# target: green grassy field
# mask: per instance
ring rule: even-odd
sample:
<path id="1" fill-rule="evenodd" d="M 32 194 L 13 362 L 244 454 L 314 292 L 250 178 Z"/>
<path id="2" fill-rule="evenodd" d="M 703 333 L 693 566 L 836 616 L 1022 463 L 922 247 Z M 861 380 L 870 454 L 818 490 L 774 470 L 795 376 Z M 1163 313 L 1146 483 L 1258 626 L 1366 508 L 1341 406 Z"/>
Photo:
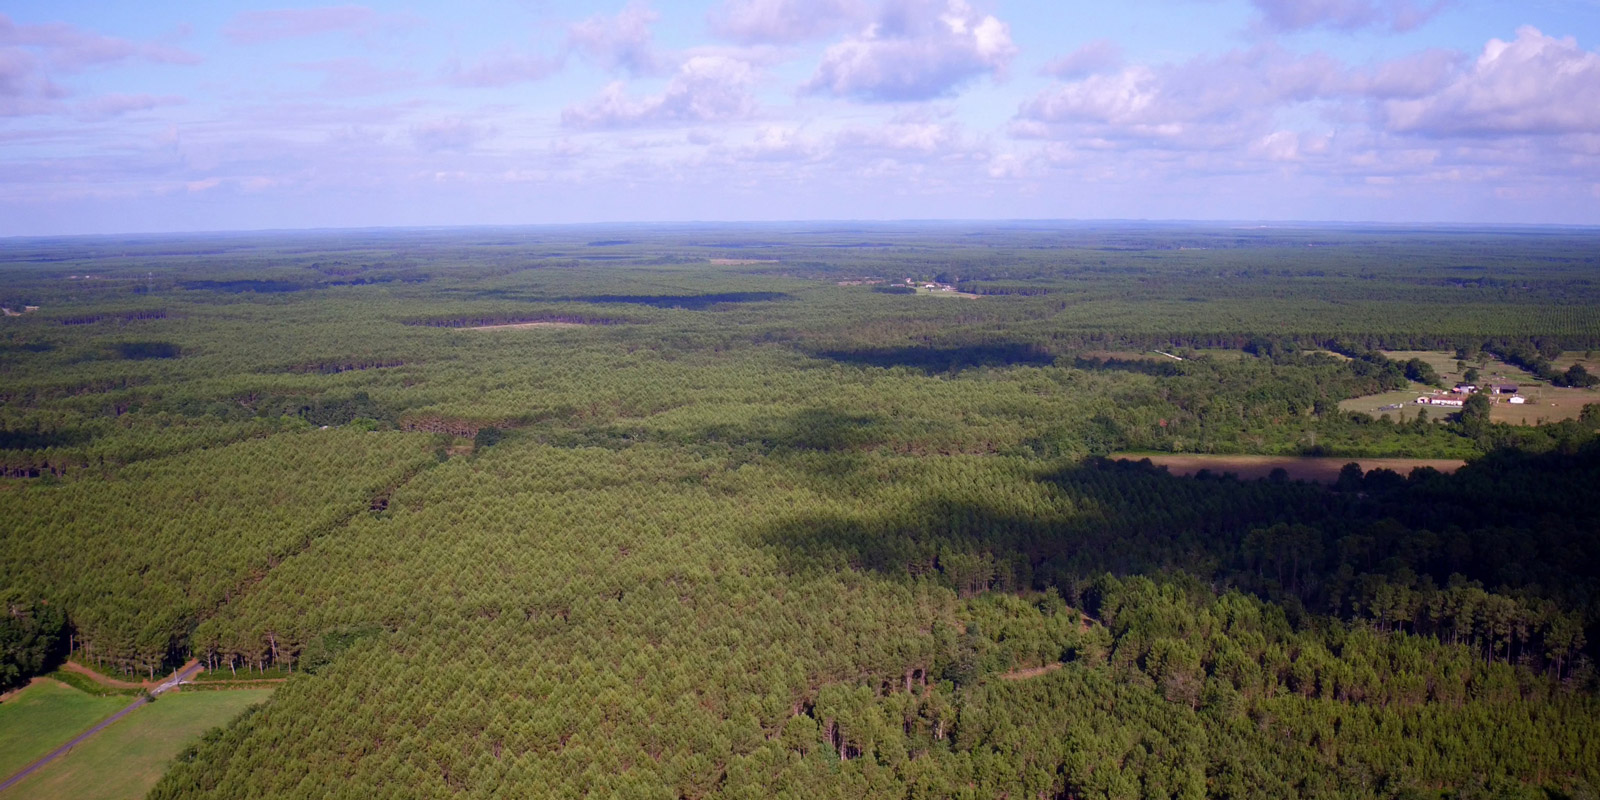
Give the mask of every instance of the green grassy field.
<path id="1" fill-rule="evenodd" d="M 1415 401 L 1418 396 L 1429 394 L 1434 389 L 1413 382 L 1408 388 L 1394 391 L 1348 399 L 1339 403 L 1339 408 L 1344 411 L 1366 413 L 1376 417 L 1388 413 L 1392 419 L 1402 422 L 1412 420 L 1422 406 L 1415 405 Z M 1429 417 L 1436 421 L 1444 419 L 1446 415 L 1441 409 L 1429 407 Z M 1385 406 L 1397 404 L 1402 408 L 1385 410 Z"/>
<path id="2" fill-rule="evenodd" d="M 8 777 L 127 704 L 130 700 L 125 697 L 95 697 L 50 679 L 40 679 L 0 706 L 0 777 Z"/>
<path id="3" fill-rule="evenodd" d="M 14 787 L 11 794 L 18 799 L 70 798 L 74 800 L 102 800 L 143 798 L 159 779 L 175 755 L 209 729 L 223 725 L 247 707 L 265 700 L 273 693 L 269 688 L 231 691 L 171 693 L 126 717 Z"/>

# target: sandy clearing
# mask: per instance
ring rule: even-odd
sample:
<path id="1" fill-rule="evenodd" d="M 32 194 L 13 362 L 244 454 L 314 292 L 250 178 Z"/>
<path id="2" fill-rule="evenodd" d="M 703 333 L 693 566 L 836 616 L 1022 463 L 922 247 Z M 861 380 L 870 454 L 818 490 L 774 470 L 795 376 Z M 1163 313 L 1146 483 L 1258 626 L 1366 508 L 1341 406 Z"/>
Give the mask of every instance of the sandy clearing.
<path id="1" fill-rule="evenodd" d="M 460 330 L 501 330 L 547 328 L 573 328 L 586 327 L 585 323 L 545 321 L 539 322 L 530 322 L 502 324 L 456 328 Z"/>

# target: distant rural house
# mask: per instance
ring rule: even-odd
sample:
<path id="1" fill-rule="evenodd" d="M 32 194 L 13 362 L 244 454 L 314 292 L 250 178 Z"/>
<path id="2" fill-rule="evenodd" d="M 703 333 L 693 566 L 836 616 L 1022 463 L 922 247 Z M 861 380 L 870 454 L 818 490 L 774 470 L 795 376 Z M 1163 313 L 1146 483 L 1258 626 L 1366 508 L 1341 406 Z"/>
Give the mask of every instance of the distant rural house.
<path id="1" fill-rule="evenodd" d="M 1479 390 L 1478 386 L 1471 384 L 1464 384 L 1458 384 L 1454 387 L 1453 391 L 1460 394 L 1472 394 L 1478 392 Z"/>
<path id="2" fill-rule="evenodd" d="M 1495 395 L 1513 395 L 1518 393 L 1519 387 L 1513 384 L 1492 385 L 1491 392 Z"/>
<path id="3" fill-rule="evenodd" d="M 1520 396 L 1513 396 L 1509 398 L 1508 402 L 1512 404 L 1524 404 L 1527 402 L 1525 397 L 1518 395 Z"/>
<path id="4" fill-rule="evenodd" d="M 1464 407 L 1466 398 L 1462 396 L 1448 395 L 1446 396 L 1421 396 L 1417 398 L 1416 403 L 1420 405 L 1429 405 L 1453 407 Z"/>

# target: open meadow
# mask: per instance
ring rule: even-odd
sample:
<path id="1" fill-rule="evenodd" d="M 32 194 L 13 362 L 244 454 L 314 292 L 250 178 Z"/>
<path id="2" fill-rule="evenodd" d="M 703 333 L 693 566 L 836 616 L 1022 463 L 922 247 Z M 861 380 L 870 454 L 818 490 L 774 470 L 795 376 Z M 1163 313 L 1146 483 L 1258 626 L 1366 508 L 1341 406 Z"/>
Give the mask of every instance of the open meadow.
<path id="1" fill-rule="evenodd" d="M 250 706 L 265 702 L 271 695 L 270 688 L 221 691 L 182 690 L 163 694 L 159 700 L 124 718 L 8 790 L 8 794 L 33 800 L 137 800 L 146 796 L 172 762 L 186 748 L 199 744 L 203 733 L 226 725 Z"/>
<path id="2" fill-rule="evenodd" d="M 0 704 L 0 779 L 8 777 L 128 704 L 129 698 L 117 696 L 109 697 L 92 696 L 49 678 L 40 678 Z"/>

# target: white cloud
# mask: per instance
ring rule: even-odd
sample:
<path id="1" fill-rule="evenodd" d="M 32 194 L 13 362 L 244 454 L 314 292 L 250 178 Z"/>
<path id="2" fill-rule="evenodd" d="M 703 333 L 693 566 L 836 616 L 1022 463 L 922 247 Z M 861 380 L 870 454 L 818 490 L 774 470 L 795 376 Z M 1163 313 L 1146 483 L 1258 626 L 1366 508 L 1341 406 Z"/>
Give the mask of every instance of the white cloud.
<path id="1" fill-rule="evenodd" d="M 1275 47 L 1262 47 L 1158 67 L 1133 65 L 1113 73 L 1096 74 L 1049 88 L 1022 105 L 1012 132 L 1027 137 L 1089 136 L 1107 140 L 1163 140 L 1174 146 L 1205 148 L 1238 144 L 1253 138 L 1280 106 L 1342 95 L 1348 87 L 1343 66 L 1321 53 L 1298 57 Z"/>
<path id="2" fill-rule="evenodd" d="M 660 18 L 658 14 L 642 3 L 634 2 L 615 15 L 597 15 L 574 24 L 568 29 L 567 46 L 611 70 L 622 70 L 634 75 L 653 75 L 663 73 L 666 68 L 665 59 L 655 50 L 651 26 Z"/>
<path id="3" fill-rule="evenodd" d="M 749 90 L 755 79 L 755 72 L 747 62 L 729 56 L 692 56 L 682 64 L 662 94 L 637 98 L 629 96 L 623 83 L 615 82 L 606 87 L 598 98 L 586 104 L 566 109 L 562 114 L 562 124 L 580 128 L 612 128 L 671 123 L 723 121 L 748 117 L 754 111 L 754 100 Z"/>
<path id="4" fill-rule="evenodd" d="M 919 101 L 951 94 L 964 83 L 983 74 L 1002 74 L 1017 52 L 1006 23 L 993 16 L 980 14 L 963 0 L 890 0 L 877 20 L 861 33 L 827 48 L 815 75 L 806 86 L 806 90 L 871 101 Z"/>
<path id="5" fill-rule="evenodd" d="M 1384 105 L 1390 130 L 1429 135 L 1490 136 L 1504 134 L 1539 135 L 1600 132 L 1600 53 L 1582 49 L 1572 37 L 1557 39 L 1526 25 L 1518 30 L 1515 41 L 1490 40 L 1475 63 L 1435 93 L 1415 99 L 1390 101 Z"/>
<path id="6" fill-rule="evenodd" d="M 1451 0 L 1436 0 L 1428 5 L 1411 0 L 1251 0 L 1262 15 L 1262 21 L 1270 28 L 1282 31 L 1290 31 L 1321 27 L 1349 31 L 1371 28 L 1383 28 L 1398 32 L 1410 31 L 1424 24 L 1451 4 Z"/>

